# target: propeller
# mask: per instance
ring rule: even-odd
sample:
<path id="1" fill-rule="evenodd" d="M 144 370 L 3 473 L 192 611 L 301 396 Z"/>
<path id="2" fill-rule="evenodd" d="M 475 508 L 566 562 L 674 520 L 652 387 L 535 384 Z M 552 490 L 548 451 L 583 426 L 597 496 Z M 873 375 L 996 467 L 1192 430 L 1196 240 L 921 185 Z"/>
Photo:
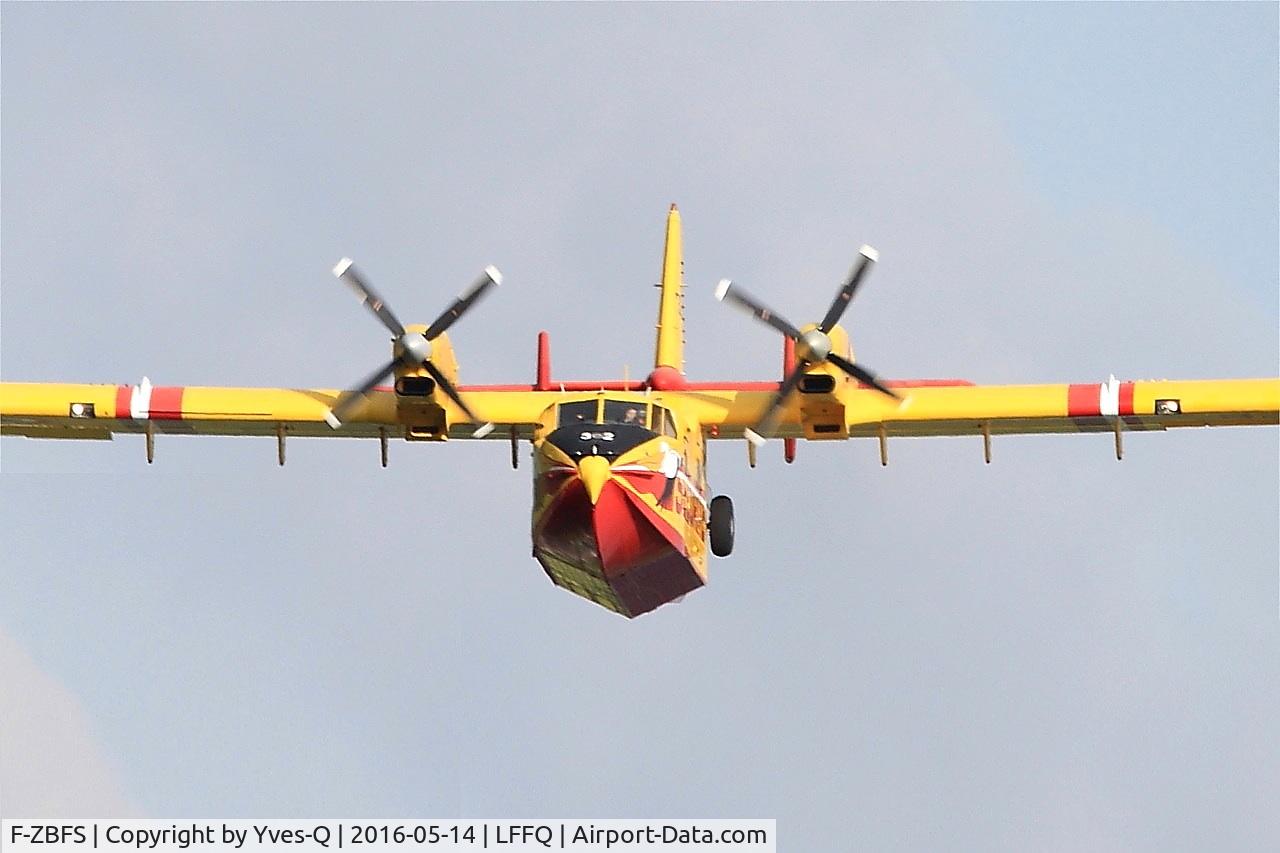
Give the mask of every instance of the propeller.
<path id="1" fill-rule="evenodd" d="M 721 280 L 715 292 L 717 299 L 735 305 L 794 341 L 798 363 L 784 379 L 759 422 L 744 432 L 746 438 L 755 445 L 761 445 L 775 431 L 787 398 L 794 392 L 805 372 L 812 366 L 826 362 L 833 365 L 861 383 L 897 400 L 903 399 L 878 379 L 872 372 L 831 351 L 832 343 L 829 334 L 844 314 L 871 265 L 878 260 L 878 252 L 865 244 L 860 251 L 860 257 L 820 323 L 815 328 L 802 332 L 786 319 L 737 287 L 728 279 Z"/>
<path id="2" fill-rule="evenodd" d="M 461 397 L 456 387 L 430 360 L 433 341 L 447 330 L 468 311 L 493 287 L 502 283 L 501 273 L 491 265 L 423 332 L 408 331 L 382 298 L 356 269 L 351 259 L 343 258 L 333 269 L 334 275 L 350 286 L 362 303 L 393 334 L 393 358 L 358 386 L 342 393 L 326 416 L 326 422 L 334 429 L 338 429 L 346 417 L 365 400 L 377 385 L 393 374 L 398 366 L 425 369 L 440 388 L 463 412 L 472 424 L 481 423 L 480 419 Z M 478 438 L 487 435 L 495 427 L 486 421 L 472 435 Z"/>

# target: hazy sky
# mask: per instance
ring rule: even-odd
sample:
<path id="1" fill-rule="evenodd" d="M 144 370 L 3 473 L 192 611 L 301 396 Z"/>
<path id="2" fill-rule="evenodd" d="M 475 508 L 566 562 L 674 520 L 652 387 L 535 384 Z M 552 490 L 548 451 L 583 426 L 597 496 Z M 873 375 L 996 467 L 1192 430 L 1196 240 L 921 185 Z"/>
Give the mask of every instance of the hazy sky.
<path id="1" fill-rule="evenodd" d="M 162 438 L 150 468 L 140 439 L 78 444 L 4 439 L 0 563 L 0 812 L 6 815 L 565 817 L 777 817 L 782 849 L 1273 849 L 1280 840 L 1278 431 L 1260 428 L 1130 436 L 1120 465 L 1106 435 L 1000 439 L 987 467 L 978 440 L 895 441 L 882 471 L 872 442 L 804 446 L 790 468 L 772 446 L 753 472 L 738 442 L 712 447 L 712 486 L 737 501 L 738 548 L 687 601 L 630 622 L 552 587 L 529 555 L 529 471 L 511 471 L 503 444 L 392 445 L 392 468 L 380 471 L 376 443 L 296 440 L 281 471 L 271 440 Z M 1041 382 L 1276 375 L 1279 349 L 1277 5 L 94 5 L 5 3 L 2 24 L 3 332 L 0 367 L 6 380 L 334 386 L 352 383 L 386 358 L 386 336 L 328 271 L 341 255 L 354 256 L 403 317 L 426 322 L 488 262 L 506 273 L 505 285 L 454 333 L 465 382 L 531 381 L 536 331 L 551 331 L 558 378 L 642 375 L 651 357 L 664 210 L 676 200 L 685 219 L 689 375 L 701 379 L 772 378 L 780 362 L 777 337 L 712 300 L 714 281 L 729 275 L 799 322 L 816 320 L 863 242 L 882 258 L 847 319 L 860 358 L 886 376 Z"/>

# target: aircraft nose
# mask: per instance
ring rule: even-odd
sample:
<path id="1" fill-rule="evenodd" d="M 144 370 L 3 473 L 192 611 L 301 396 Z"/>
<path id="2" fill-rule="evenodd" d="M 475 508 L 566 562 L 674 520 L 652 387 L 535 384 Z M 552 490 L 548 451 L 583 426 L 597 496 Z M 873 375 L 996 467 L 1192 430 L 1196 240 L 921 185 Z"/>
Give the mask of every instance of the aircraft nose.
<path id="1" fill-rule="evenodd" d="M 584 486 L 589 499 L 593 507 L 597 502 L 601 492 L 612 476 L 610 461 L 603 456 L 585 456 L 578 464 L 578 475 Z"/>

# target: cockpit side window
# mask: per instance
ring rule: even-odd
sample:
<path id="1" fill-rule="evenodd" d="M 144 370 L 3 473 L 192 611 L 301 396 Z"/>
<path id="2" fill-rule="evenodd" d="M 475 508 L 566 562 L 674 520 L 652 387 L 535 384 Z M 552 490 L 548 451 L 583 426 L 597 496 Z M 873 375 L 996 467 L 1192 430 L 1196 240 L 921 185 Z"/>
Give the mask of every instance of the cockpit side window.
<path id="1" fill-rule="evenodd" d="M 606 400 L 604 404 L 604 422 L 609 423 L 629 424 L 641 427 L 645 426 L 646 412 L 646 403 L 636 401 L 614 401 Z"/>
<path id="2" fill-rule="evenodd" d="M 656 433 L 670 437 L 676 437 L 676 432 L 675 425 L 670 412 L 663 408 L 654 405 L 653 410 L 652 430 Z"/>
<path id="3" fill-rule="evenodd" d="M 598 423 L 597 412 L 597 400 L 592 400 L 566 403 L 561 404 L 559 408 L 558 426 L 569 426 L 587 423 Z"/>

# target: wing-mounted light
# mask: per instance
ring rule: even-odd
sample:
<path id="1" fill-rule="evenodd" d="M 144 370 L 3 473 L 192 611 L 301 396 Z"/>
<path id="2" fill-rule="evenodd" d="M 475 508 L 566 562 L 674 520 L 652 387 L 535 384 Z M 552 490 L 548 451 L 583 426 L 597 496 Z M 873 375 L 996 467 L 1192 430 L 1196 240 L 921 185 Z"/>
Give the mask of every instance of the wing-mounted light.
<path id="1" fill-rule="evenodd" d="M 808 382 L 826 385 L 825 381 L 815 377 L 827 375 L 834 391 L 834 372 L 812 370 L 819 365 L 830 365 L 851 378 L 897 400 L 901 399 L 898 394 L 880 382 L 876 375 L 855 363 L 842 353 L 850 352 L 848 335 L 836 325 L 845 312 L 871 265 L 878 260 L 878 252 L 871 247 L 863 245 L 859 258 L 821 321 L 801 329 L 734 285 L 728 278 L 721 281 L 715 291 L 716 298 L 742 309 L 794 342 L 796 363 L 784 379 L 769 405 L 754 428 L 745 430 L 745 437 L 753 444 L 760 445 L 774 433 L 788 399 L 797 389 L 811 393 L 827 393 L 816 384 L 801 388 L 807 376 L 815 376 Z"/>
<path id="2" fill-rule="evenodd" d="M 472 435 L 482 437 L 493 431 L 493 424 L 481 421 L 458 392 L 456 385 L 457 363 L 445 333 L 493 287 L 502 282 L 501 273 L 491 265 L 429 325 L 404 326 L 386 302 L 357 270 L 350 258 L 343 258 L 333 269 L 334 275 L 351 287 L 359 299 L 392 334 L 392 359 L 358 385 L 339 396 L 325 419 L 334 430 L 362 404 L 375 387 L 393 375 L 397 377 L 397 389 L 432 394 L 438 389 L 457 405 L 471 423 L 479 425 Z M 409 437 L 444 436 L 448 424 L 418 425 L 421 435 L 415 436 L 413 425 L 409 430 Z"/>

